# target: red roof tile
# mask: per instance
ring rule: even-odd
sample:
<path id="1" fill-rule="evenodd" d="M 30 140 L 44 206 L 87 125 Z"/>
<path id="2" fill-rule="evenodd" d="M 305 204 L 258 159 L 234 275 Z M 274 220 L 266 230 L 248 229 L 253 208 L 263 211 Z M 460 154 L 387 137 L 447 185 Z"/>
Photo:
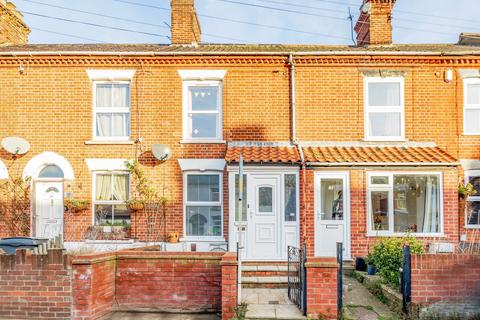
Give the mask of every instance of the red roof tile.
<path id="1" fill-rule="evenodd" d="M 228 146 L 225 158 L 227 162 L 231 163 L 234 162 L 239 162 L 239 155 L 242 154 L 245 163 L 300 163 L 300 157 L 297 148 L 293 146 Z"/>
<path id="2" fill-rule="evenodd" d="M 380 146 L 312 146 L 308 147 L 302 147 L 306 162 L 328 164 L 367 164 L 374 163 L 383 164 L 387 163 L 398 164 L 457 164 L 459 161 L 438 147 L 416 147 Z"/>

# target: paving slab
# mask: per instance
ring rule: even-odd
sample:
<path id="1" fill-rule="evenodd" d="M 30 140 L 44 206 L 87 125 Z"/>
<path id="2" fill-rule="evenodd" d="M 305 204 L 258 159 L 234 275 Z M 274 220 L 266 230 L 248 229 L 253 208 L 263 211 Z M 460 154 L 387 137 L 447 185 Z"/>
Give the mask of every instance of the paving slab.
<path id="1" fill-rule="evenodd" d="M 158 313 L 148 313 L 126 312 L 116 312 L 100 319 L 103 320 L 220 320 L 221 318 L 216 315 L 212 314 L 180 314 Z"/>

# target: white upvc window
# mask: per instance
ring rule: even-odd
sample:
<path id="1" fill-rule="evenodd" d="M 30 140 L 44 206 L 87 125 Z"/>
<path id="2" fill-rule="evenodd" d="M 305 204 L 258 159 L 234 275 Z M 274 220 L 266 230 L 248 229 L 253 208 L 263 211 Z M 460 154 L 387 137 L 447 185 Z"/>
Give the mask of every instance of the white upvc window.
<path id="1" fill-rule="evenodd" d="M 130 211 L 126 203 L 129 199 L 129 190 L 130 176 L 127 172 L 121 171 L 100 171 L 93 174 L 93 201 L 94 215 L 93 219 L 95 225 L 104 226 L 110 226 L 114 225 L 125 226 L 130 225 L 131 221 L 130 215 Z"/>
<path id="2" fill-rule="evenodd" d="M 223 230 L 222 177 L 222 173 L 216 172 L 199 172 L 193 171 L 184 173 L 184 231 L 185 237 L 190 239 L 194 238 L 198 239 L 215 237 L 219 238 L 223 236 Z"/>
<path id="3" fill-rule="evenodd" d="M 408 232 L 413 235 L 428 236 L 440 236 L 443 232 L 443 198 L 442 177 L 441 173 L 435 172 L 369 172 L 367 176 L 367 217 L 368 235 L 372 236 L 393 235 L 402 235 Z"/>
<path id="4" fill-rule="evenodd" d="M 471 170 L 469 171 L 465 171 L 465 183 L 471 183 L 477 192 L 476 194 L 467 198 L 465 202 L 466 203 L 465 208 L 465 228 L 480 228 L 480 170 Z"/>
<path id="5" fill-rule="evenodd" d="M 213 80 L 189 80 L 183 82 L 183 103 L 184 105 L 183 140 L 189 142 L 217 142 L 222 140 L 222 81 Z"/>
<path id="6" fill-rule="evenodd" d="M 480 135 L 480 78 L 471 78 L 467 79 L 464 79 L 464 135 Z"/>
<path id="7" fill-rule="evenodd" d="M 398 141 L 405 140 L 405 130 L 404 99 L 404 77 L 389 77 L 385 78 L 377 77 L 366 77 L 364 83 L 365 111 L 365 140 L 376 141 Z"/>
<path id="8" fill-rule="evenodd" d="M 129 140 L 130 136 L 130 81 L 93 81 L 94 98 L 93 135 L 95 140 L 109 140 L 113 141 L 120 140 Z"/>

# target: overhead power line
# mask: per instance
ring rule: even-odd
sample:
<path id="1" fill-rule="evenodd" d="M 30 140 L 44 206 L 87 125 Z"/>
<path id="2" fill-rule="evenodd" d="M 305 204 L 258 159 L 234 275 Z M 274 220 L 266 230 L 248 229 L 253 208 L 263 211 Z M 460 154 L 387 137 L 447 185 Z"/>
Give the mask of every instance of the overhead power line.
<path id="1" fill-rule="evenodd" d="M 333 12 L 340 13 L 344 14 L 345 12 L 343 10 L 327 8 L 322 8 L 314 6 L 307 5 L 301 4 L 297 4 L 279 1 L 273 0 L 256 0 L 256 1 L 269 3 L 278 4 L 285 6 L 295 7 L 299 8 L 312 9 L 317 10 L 328 11 Z"/>
<path id="2" fill-rule="evenodd" d="M 94 43 L 107 43 L 103 41 L 86 37 L 79 36 L 65 33 L 49 30 L 41 28 L 33 27 L 30 29 L 58 35 L 60 35 L 78 39 L 90 41 Z"/>
<path id="3" fill-rule="evenodd" d="M 70 11 L 96 16 L 122 21 L 151 26 L 163 28 L 169 28 L 161 24 L 155 24 L 142 21 L 125 18 L 108 15 L 96 13 L 96 12 L 87 11 L 61 6 L 51 4 L 33 0 L 21 0 L 27 2 L 41 5 Z"/>
<path id="4" fill-rule="evenodd" d="M 30 12 L 26 11 L 22 11 L 23 14 L 31 15 L 51 19 L 68 22 L 80 24 L 85 25 L 102 28 L 125 32 L 141 34 L 158 37 L 169 38 L 168 36 L 164 35 L 136 30 L 132 30 L 123 28 L 116 27 L 103 25 L 94 23 L 87 22 L 76 20 L 68 19 L 46 15 L 35 13 Z"/>

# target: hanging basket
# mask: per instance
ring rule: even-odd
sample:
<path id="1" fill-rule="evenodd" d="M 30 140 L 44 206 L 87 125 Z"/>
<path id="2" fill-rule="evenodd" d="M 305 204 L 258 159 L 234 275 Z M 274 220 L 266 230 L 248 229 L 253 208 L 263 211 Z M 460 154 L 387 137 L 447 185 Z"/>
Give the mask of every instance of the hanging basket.
<path id="1" fill-rule="evenodd" d="M 89 207 L 89 201 L 85 200 L 86 201 L 81 200 L 67 199 L 64 204 L 65 206 L 66 211 L 70 212 L 75 213 L 81 212 L 87 210 Z"/>
<path id="2" fill-rule="evenodd" d="M 145 207 L 145 206 L 144 202 L 140 201 L 138 201 L 132 200 L 134 201 L 129 201 L 128 204 L 129 209 L 133 211 L 139 211 L 144 209 Z"/>

